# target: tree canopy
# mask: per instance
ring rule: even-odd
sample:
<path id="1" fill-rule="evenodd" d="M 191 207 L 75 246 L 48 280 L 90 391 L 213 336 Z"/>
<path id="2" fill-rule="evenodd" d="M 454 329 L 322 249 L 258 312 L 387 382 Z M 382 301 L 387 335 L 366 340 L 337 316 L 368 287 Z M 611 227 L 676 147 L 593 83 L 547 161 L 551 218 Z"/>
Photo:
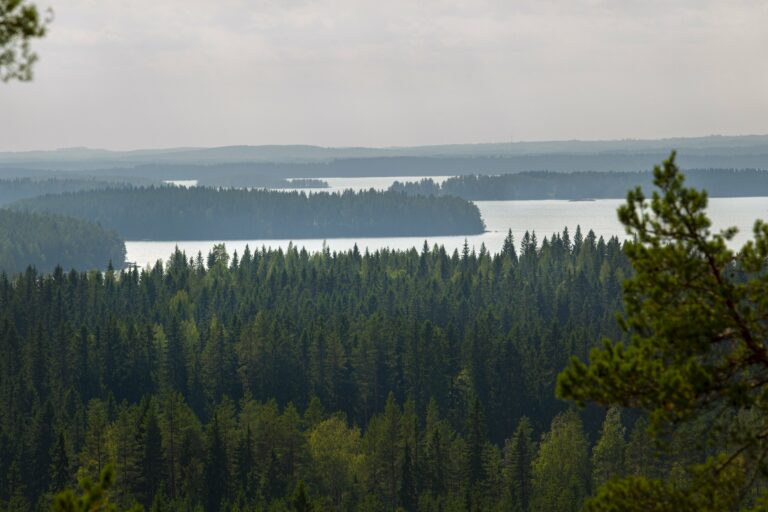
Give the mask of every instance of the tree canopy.
<path id="1" fill-rule="evenodd" d="M 527 512 L 534 494 L 546 501 L 554 490 L 546 479 L 533 479 L 536 442 L 566 405 L 554 398 L 554 379 L 572 353 L 583 355 L 600 335 L 617 335 L 613 312 L 620 307 L 619 283 L 630 269 L 619 241 L 576 230 L 539 238 L 529 233 L 514 247 L 510 236 L 504 250 L 493 254 L 485 248 L 448 253 L 441 247 L 404 251 L 310 253 L 296 249 L 246 251 L 235 256 L 219 246 L 209 254 L 189 257 L 178 251 L 152 268 L 99 272 L 26 272 L 8 277 L 0 274 L 0 496 L 0 507 L 27 510 L 46 505 L 54 494 L 84 475 L 94 481 L 108 464 L 115 470 L 109 501 L 124 508 L 136 502 L 156 510 L 195 509 L 283 510 L 290 499 L 321 510 L 392 510 L 399 506 L 413 510 L 485 510 L 508 505 Z M 558 474 L 552 467 L 568 463 L 570 480 L 580 491 L 564 496 L 582 497 L 590 477 L 588 453 L 574 450 L 550 460 L 555 448 L 544 450 L 540 474 Z M 567 439 L 582 439 L 600 427 L 601 417 L 574 421 L 569 415 Z"/>

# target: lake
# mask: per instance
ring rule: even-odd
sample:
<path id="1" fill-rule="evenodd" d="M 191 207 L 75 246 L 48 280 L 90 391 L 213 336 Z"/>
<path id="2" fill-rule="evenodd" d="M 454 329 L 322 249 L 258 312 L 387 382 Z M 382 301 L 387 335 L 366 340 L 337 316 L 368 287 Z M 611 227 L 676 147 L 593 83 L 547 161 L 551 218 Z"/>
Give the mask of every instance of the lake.
<path id="1" fill-rule="evenodd" d="M 434 244 L 442 245 L 450 252 L 461 249 L 465 240 L 478 251 L 482 243 L 490 252 L 499 252 L 507 231 L 511 229 L 516 241 L 520 240 L 526 231 L 536 232 L 539 241 L 555 232 L 560 232 L 567 226 L 572 235 L 578 225 L 586 233 L 591 228 L 597 236 L 625 238 L 625 232 L 617 217 L 616 210 L 625 201 L 620 199 L 606 199 L 593 201 L 540 200 L 520 201 L 475 201 L 486 224 L 486 232 L 478 235 L 459 236 L 372 238 L 305 239 L 295 240 L 222 240 L 198 241 L 126 241 L 127 261 L 143 266 L 167 259 L 177 246 L 190 257 L 200 252 L 205 256 L 215 243 L 225 243 L 228 251 L 242 253 L 247 244 L 252 248 L 287 248 L 289 244 L 312 251 L 320 251 L 325 243 L 331 251 L 345 251 L 357 244 L 360 251 L 386 248 L 404 250 L 415 247 L 420 250 L 425 240 L 431 248 Z M 753 223 L 756 218 L 768 219 L 768 197 L 750 198 L 710 198 L 709 212 L 716 230 L 735 225 L 740 230 L 732 245 L 738 247 L 751 237 Z M 331 187 L 330 192 L 351 188 L 358 190 L 371 188 L 385 189 L 395 181 L 418 181 L 420 177 L 377 177 L 373 178 L 324 178 Z"/>

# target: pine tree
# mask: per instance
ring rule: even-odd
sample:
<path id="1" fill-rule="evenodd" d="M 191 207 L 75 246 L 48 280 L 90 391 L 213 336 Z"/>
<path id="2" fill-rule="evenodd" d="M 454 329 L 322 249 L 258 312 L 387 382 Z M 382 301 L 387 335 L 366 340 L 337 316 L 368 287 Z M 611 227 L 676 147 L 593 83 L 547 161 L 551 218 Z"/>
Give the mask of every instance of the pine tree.
<path id="1" fill-rule="evenodd" d="M 758 220 L 754 228 L 754 239 L 735 252 L 727 246 L 737 231 L 733 227 L 713 234 L 706 210 L 708 193 L 685 187 L 684 176 L 675 163 L 675 153 L 653 172 L 655 189 L 649 202 L 640 187 L 628 193 L 627 203 L 619 211 L 619 216 L 634 240 L 625 247 L 635 273 L 624 285 L 625 316 L 620 325 L 628 334 L 615 341 L 606 340 L 601 348 L 591 351 L 588 363 L 574 359 L 558 379 L 558 395 L 581 404 L 588 402 L 636 408 L 649 414 L 652 438 L 667 439 L 671 433 L 687 431 L 694 444 L 688 451 L 696 455 L 680 465 L 681 478 L 652 478 L 634 476 L 605 484 L 587 505 L 587 510 L 659 510 L 662 505 L 680 510 L 733 510 L 749 504 L 745 500 L 768 496 L 761 484 L 768 472 L 761 460 L 768 447 L 766 432 L 768 406 L 765 401 L 768 363 L 765 299 L 768 289 L 765 271 L 768 254 L 768 225 Z"/>
<path id="2" fill-rule="evenodd" d="M 251 475 L 255 465 L 253 449 L 253 437 L 250 423 L 245 428 L 245 434 L 241 436 L 237 449 L 237 479 L 240 490 L 244 492 L 247 498 L 251 498 L 253 494 L 253 487 L 251 484 Z"/>
<path id="3" fill-rule="evenodd" d="M 149 507 L 153 500 L 163 480 L 163 469 L 164 465 L 162 441 L 160 428 L 154 404 L 150 403 L 146 406 L 145 411 L 142 442 L 143 448 L 141 463 L 142 484 L 141 501 L 145 506 Z"/>
<path id="4" fill-rule="evenodd" d="M 56 443 L 53 447 L 51 454 L 50 477 L 51 486 L 50 491 L 59 492 L 64 490 L 70 482 L 71 478 L 69 459 L 63 430 L 60 431 Z"/>
<path id="5" fill-rule="evenodd" d="M 466 430 L 466 452 L 465 459 L 467 480 L 466 485 L 466 509 L 472 511 L 481 510 L 482 502 L 482 486 L 487 476 L 484 461 L 484 455 L 486 440 L 484 416 L 478 398 L 473 398 Z"/>
<path id="6" fill-rule="evenodd" d="M 400 481 L 399 506 L 408 511 L 415 511 L 416 507 L 417 495 L 415 481 L 415 473 L 411 455 L 411 448 L 407 441 L 404 446 L 404 451 L 402 467 L 402 473 Z"/>
<path id="7" fill-rule="evenodd" d="M 468 483 L 472 486 L 485 479 L 485 469 L 483 463 L 483 451 L 486 440 L 484 418 L 479 400 L 475 398 L 472 403 L 470 411 L 470 415 L 467 422 L 467 453 L 466 458 Z"/>

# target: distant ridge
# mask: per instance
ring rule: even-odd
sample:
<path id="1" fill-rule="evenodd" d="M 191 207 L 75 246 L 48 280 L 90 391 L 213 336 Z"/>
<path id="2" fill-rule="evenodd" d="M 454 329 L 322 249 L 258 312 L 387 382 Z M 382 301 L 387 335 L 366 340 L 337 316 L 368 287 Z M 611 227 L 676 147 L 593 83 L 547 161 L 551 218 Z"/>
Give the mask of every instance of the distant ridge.
<path id="1" fill-rule="evenodd" d="M 271 145 L 251 146 L 245 145 L 204 148 L 187 147 L 117 151 L 77 147 L 46 151 L 0 152 L 0 169 L 12 167 L 30 169 L 87 171 L 144 166 L 211 166 L 235 164 L 260 166 L 265 164 L 294 166 L 298 165 L 321 166 L 349 160 L 362 169 L 375 160 L 391 163 L 384 175 L 409 175 L 421 173 L 419 161 L 429 163 L 425 176 L 441 172 L 430 167 L 442 160 L 448 174 L 480 172 L 518 172 L 528 170 L 570 171 L 574 170 L 615 171 L 644 170 L 668 155 L 672 149 L 678 150 L 680 164 L 685 167 L 768 168 L 768 135 L 712 136 L 702 137 L 655 139 L 626 139 L 622 140 L 514 142 L 371 148 L 363 147 L 324 147 L 308 145 Z M 323 171 L 336 172 L 319 166 L 316 172 L 307 168 L 297 175 L 321 176 Z M 356 175 L 345 169 L 341 175 Z M 286 173 L 269 171 L 273 174 L 291 176 Z M 478 165 L 483 158 L 487 163 Z M 361 175 L 374 175 L 363 171 Z"/>

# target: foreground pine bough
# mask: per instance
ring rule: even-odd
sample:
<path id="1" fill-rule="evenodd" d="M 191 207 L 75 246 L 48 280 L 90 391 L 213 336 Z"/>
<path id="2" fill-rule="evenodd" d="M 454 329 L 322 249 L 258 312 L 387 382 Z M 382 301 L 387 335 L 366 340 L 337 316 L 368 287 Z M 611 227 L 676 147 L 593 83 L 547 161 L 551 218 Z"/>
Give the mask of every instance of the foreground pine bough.
<path id="1" fill-rule="evenodd" d="M 587 505 L 588 510 L 712 511 L 756 507 L 761 511 L 768 503 L 766 488 L 768 444 L 768 278 L 768 226 L 761 221 L 755 222 L 754 238 L 736 254 L 725 245 L 736 231 L 710 232 L 710 222 L 705 213 L 708 194 L 684 187 L 684 178 L 674 163 L 674 155 L 653 173 L 658 188 L 649 203 L 639 189 L 629 193 L 627 205 L 620 209 L 620 217 L 636 240 L 626 250 L 636 274 L 626 283 L 624 297 L 626 316 L 622 323 L 628 337 L 627 342 L 605 340 L 602 348 L 591 351 L 588 364 L 574 358 L 558 379 L 558 394 L 565 398 L 638 409 L 649 414 L 652 435 L 662 443 L 682 437 L 691 440 L 691 446 L 674 477 L 642 475 L 608 483 Z"/>

